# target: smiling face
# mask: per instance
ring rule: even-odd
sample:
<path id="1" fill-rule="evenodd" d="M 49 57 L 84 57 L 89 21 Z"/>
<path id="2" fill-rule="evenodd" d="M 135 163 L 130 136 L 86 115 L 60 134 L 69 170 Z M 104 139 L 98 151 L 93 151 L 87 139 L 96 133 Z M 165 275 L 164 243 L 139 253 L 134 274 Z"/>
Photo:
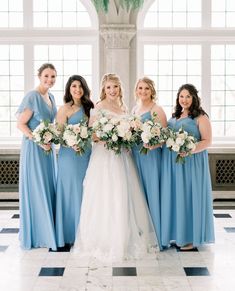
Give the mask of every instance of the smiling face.
<path id="1" fill-rule="evenodd" d="M 56 79 L 56 71 L 50 68 L 45 68 L 38 77 L 39 77 L 41 87 L 46 89 L 47 90 L 54 86 Z"/>
<path id="2" fill-rule="evenodd" d="M 78 100 L 79 102 L 81 98 L 84 94 L 84 92 L 81 82 L 77 80 L 76 80 L 72 82 L 70 86 L 70 93 L 73 99 L 73 100 L 75 104 Z"/>
<path id="3" fill-rule="evenodd" d="M 188 90 L 184 89 L 180 92 L 179 97 L 179 103 L 183 110 L 187 110 L 188 111 L 190 107 L 191 106 L 193 101 L 193 97 L 190 94 Z"/>
<path id="4" fill-rule="evenodd" d="M 107 81 L 104 87 L 104 91 L 106 99 L 109 101 L 115 101 L 119 98 L 120 94 L 120 88 L 118 83 L 113 81 Z"/>
<path id="5" fill-rule="evenodd" d="M 146 82 L 142 81 L 141 81 L 137 84 L 136 89 L 136 94 L 137 98 L 141 100 L 142 101 L 147 101 L 152 99 L 152 91 L 150 87 Z"/>

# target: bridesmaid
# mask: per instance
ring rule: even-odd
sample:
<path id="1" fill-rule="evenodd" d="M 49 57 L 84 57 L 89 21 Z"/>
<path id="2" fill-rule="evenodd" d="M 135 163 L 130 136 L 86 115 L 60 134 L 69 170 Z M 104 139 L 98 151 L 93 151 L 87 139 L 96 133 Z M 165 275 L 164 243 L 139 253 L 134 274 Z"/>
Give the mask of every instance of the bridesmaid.
<path id="1" fill-rule="evenodd" d="M 83 182 L 90 156 L 90 149 L 87 150 L 82 156 L 76 155 L 76 148 L 74 149 L 68 148 L 61 146 L 59 151 L 58 160 L 57 198 L 56 201 L 56 238 L 58 247 L 62 247 L 66 244 L 72 245 L 74 243 L 80 216 L 80 208 L 82 199 L 83 187 Z M 88 119 L 90 116 L 90 109 L 94 107 L 93 103 L 90 99 L 90 90 L 85 79 L 81 76 L 77 75 L 73 75 L 68 80 L 65 89 L 64 102 L 65 104 L 59 109 L 56 120 L 59 126 L 63 128 L 65 124 L 77 124 L 83 119 Z"/>
<path id="2" fill-rule="evenodd" d="M 177 245 L 181 247 L 181 250 L 190 250 L 202 244 L 214 242 L 214 233 L 213 214 L 211 190 L 211 182 L 209 169 L 207 148 L 211 145 L 212 136 L 211 125 L 207 114 L 201 107 L 197 89 L 192 84 L 184 84 L 179 89 L 177 95 L 175 111 L 168 122 L 168 126 L 173 129 L 177 130 L 181 127 L 188 132 L 196 137 L 199 142 L 191 157 L 186 157 L 185 164 L 175 164 L 176 153 L 170 151 L 166 148 L 163 149 L 162 163 L 161 198 L 161 202 L 162 246 L 169 246 L 171 241 L 175 241 Z M 181 155 L 186 156 L 186 154 Z"/>
<path id="3" fill-rule="evenodd" d="M 53 211 L 55 200 L 55 159 L 53 149 L 48 155 L 44 152 L 51 149 L 51 145 L 40 146 L 32 141 L 32 132 L 39 124 L 41 120 L 48 120 L 53 123 L 56 112 L 56 107 L 53 95 L 48 91 L 55 83 L 57 73 L 55 68 L 52 64 L 46 63 L 38 69 L 38 75 L 40 83 L 36 89 L 29 92 L 24 98 L 17 112 L 18 116 L 18 120 L 17 125 L 24 135 L 23 138 L 20 158 L 19 185 L 20 211 L 20 239 L 21 247 L 25 249 L 40 247 L 46 247 L 56 250 L 56 245 L 54 227 Z"/>
<path id="4" fill-rule="evenodd" d="M 151 150 L 145 155 L 139 153 L 140 147 L 136 146 L 132 150 L 135 162 L 136 162 L 139 174 L 147 201 L 150 212 L 159 244 L 159 248 L 162 249 L 160 237 L 160 188 L 159 190 L 160 185 L 161 151 L 161 145 L 153 147 L 148 147 L 148 145 L 144 145 Z M 154 112 L 156 113 L 160 123 L 163 127 L 167 126 L 166 116 L 162 108 L 156 104 L 156 92 L 154 82 L 150 79 L 146 77 L 138 80 L 135 89 L 135 93 L 137 101 L 137 105 L 133 109 L 133 114 L 140 116 L 142 121 L 149 120 Z"/>

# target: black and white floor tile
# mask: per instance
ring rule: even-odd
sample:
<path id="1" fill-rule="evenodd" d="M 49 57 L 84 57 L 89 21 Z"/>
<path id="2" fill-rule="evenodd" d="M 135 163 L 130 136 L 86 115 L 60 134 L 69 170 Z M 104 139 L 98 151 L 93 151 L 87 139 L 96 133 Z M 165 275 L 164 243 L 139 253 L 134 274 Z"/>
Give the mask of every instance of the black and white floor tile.
<path id="1" fill-rule="evenodd" d="M 19 210 L 0 210 L 0 291 L 100 291 L 104 290 L 121 291 L 215 291 L 235 291 L 235 209 L 214 210 L 214 217 L 217 243 L 200 247 L 191 252 L 183 252 L 173 246 L 169 249 L 148 257 L 143 260 L 129 261 L 107 265 L 93 259 L 82 258 L 68 246 L 61 248 L 57 253 L 46 249 L 36 249 L 25 251 L 20 249 L 18 240 L 19 224 Z"/>

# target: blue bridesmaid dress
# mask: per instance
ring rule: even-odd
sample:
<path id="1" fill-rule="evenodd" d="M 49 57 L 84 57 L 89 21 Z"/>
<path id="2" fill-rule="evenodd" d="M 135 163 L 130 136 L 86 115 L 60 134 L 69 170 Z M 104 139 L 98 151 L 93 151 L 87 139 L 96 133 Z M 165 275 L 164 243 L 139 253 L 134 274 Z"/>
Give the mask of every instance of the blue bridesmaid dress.
<path id="1" fill-rule="evenodd" d="M 148 151 L 146 155 L 139 152 L 141 146 L 134 146 L 132 149 L 133 156 L 137 166 L 138 172 L 145 195 L 155 230 L 160 250 L 162 250 L 160 235 L 161 234 L 160 229 L 161 224 L 160 223 L 160 188 L 161 154 L 161 148 L 157 148 L 153 150 Z M 141 115 L 141 120 L 144 121 L 151 119 L 151 113 L 150 111 Z"/>
<path id="2" fill-rule="evenodd" d="M 194 154 L 190 157 L 186 157 L 185 164 L 179 164 L 175 162 L 176 157 L 176 153 L 171 151 L 164 146 L 162 154 L 161 196 L 161 237 L 163 246 L 169 246 L 170 241 L 175 241 L 178 246 L 183 246 L 187 244 L 192 243 L 195 247 L 205 243 L 210 243 L 214 242 L 214 227 L 213 216 L 212 195 L 211 182 L 208 159 L 208 154 L 207 150 Z M 177 130 L 181 127 L 199 140 L 201 139 L 199 130 L 197 124 L 197 118 L 186 117 L 181 119 L 171 118 L 168 122 L 168 126 L 173 129 Z"/>
<path id="3" fill-rule="evenodd" d="M 55 172 L 56 168 L 55 163 L 55 153 L 53 149 L 49 154 L 46 154 L 42 148 L 35 143 L 24 136 L 22 143 L 20 160 L 19 181 L 20 219 L 20 231 L 19 236 L 22 248 L 27 249 L 42 247 L 53 248 L 51 249 L 56 250 L 56 245 L 54 225 L 54 214 L 53 212 L 55 204 L 55 182 L 56 184 Z M 37 91 L 30 91 L 24 98 L 17 112 L 19 114 L 26 109 L 30 109 L 33 113 L 33 114 L 27 125 L 33 131 L 39 124 L 41 120 L 49 120 L 53 122 L 56 112 L 56 107 L 53 95 L 49 94 L 52 104 L 52 108 L 46 103 Z"/>
<path id="4" fill-rule="evenodd" d="M 76 153 L 73 149 L 61 146 L 59 151 L 58 160 L 58 170 L 56 204 L 56 238 L 58 247 L 62 247 L 66 244 L 72 244 L 74 243 L 78 226 L 80 217 L 80 209 L 82 200 L 83 188 L 83 182 L 90 157 L 91 149 L 87 149 L 85 153 L 81 156 L 76 154 Z M 72 115 L 68 120 L 68 124 L 76 124 L 86 117 L 82 108 Z"/>

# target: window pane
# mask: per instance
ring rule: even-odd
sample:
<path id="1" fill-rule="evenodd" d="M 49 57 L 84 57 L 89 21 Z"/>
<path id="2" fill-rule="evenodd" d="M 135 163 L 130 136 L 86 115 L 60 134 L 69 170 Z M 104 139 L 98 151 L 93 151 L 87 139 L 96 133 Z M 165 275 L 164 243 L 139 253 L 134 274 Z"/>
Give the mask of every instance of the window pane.
<path id="1" fill-rule="evenodd" d="M 223 137 L 225 134 L 224 122 L 212 122 L 214 121 L 211 122 L 212 126 L 212 131 L 213 137 Z"/>
<path id="2" fill-rule="evenodd" d="M 89 14 L 87 10 L 83 4 L 78 0 L 43 0 L 41 4 L 39 0 L 33 0 L 33 11 L 34 27 L 50 27 L 54 28 L 58 27 L 63 28 L 69 27 L 73 28 L 80 27 L 80 28 L 85 27 L 91 27 L 91 19 Z"/>
<path id="3" fill-rule="evenodd" d="M 176 93 L 181 85 L 187 82 L 194 84 L 199 91 L 201 88 L 201 45 L 170 45 L 148 45 L 144 46 L 144 75 L 148 75 L 152 79 L 155 81 L 157 90 L 159 94 L 159 101 L 162 106 L 164 106 L 164 110 L 171 113 L 173 108 L 175 105 Z M 168 96 L 167 102 L 164 97 L 164 102 L 162 96 Z M 151 54 L 151 60 L 148 59 L 149 51 Z"/>
<path id="4" fill-rule="evenodd" d="M 225 110 L 226 114 L 226 120 L 235 121 L 235 106 L 228 106 L 230 107 L 226 107 L 226 112 Z"/>
<path id="5" fill-rule="evenodd" d="M 225 116 L 224 115 L 224 108 L 222 107 L 212 107 L 211 110 L 211 118 L 213 121 L 217 121 L 224 120 Z"/>
<path id="6" fill-rule="evenodd" d="M 212 0 L 212 26 L 215 27 L 235 27 L 235 11 L 234 7 L 235 7 L 234 1 L 228 0 Z"/>
<path id="7" fill-rule="evenodd" d="M 17 28 L 23 27 L 23 0 L 1 0 L 0 9 L 0 27 L 4 28 L 5 27 L 12 28 L 16 27 Z"/>
<path id="8" fill-rule="evenodd" d="M 10 134 L 10 123 L 8 122 L 1 122 L 0 120 L 0 131 L 1 137 L 8 137 Z"/>
<path id="9" fill-rule="evenodd" d="M 10 104 L 9 91 L 1 91 L 0 106 L 7 106 L 7 105 L 9 106 Z"/>
<path id="10" fill-rule="evenodd" d="M 235 105 L 235 91 L 226 91 L 226 103 L 228 106 L 231 105 Z"/>
<path id="11" fill-rule="evenodd" d="M 219 105 L 220 110 L 224 112 L 224 116 L 220 116 L 223 121 L 223 133 L 221 129 L 220 136 L 231 136 L 232 131 L 228 126 L 228 121 L 235 121 L 235 81 L 234 83 L 235 77 L 235 52 L 234 54 L 235 45 L 213 45 L 211 48 L 212 64 L 211 68 L 212 74 L 216 74 L 216 76 L 211 75 L 211 105 Z M 217 114 L 214 114 L 215 108 L 212 112 L 212 116 L 215 120 Z"/>
<path id="12" fill-rule="evenodd" d="M 144 27 L 161 27 L 165 28 L 172 27 L 201 27 L 201 1 L 185 0 L 155 0 L 150 7 L 145 16 L 144 23 Z"/>
<path id="13" fill-rule="evenodd" d="M 211 94 L 211 105 L 223 105 L 225 101 L 224 91 L 212 91 Z"/>
<path id="14" fill-rule="evenodd" d="M 53 63 L 57 71 L 57 76 L 55 84 L 51 90 L 55 97 L 57 106 L 62 105 L 63 103 L 63 97 L 65 85 L 69 77 L 74 74 L 79 74 L 83 76 L 87 81 L 91 81 L 92 71 L 92 45 L 45 45 L 41 46 L 39 45 L 35 45 L 34 50 L 35 84 L 35 87 L 38 83 L 37 70 L 45 61 Z"/>

